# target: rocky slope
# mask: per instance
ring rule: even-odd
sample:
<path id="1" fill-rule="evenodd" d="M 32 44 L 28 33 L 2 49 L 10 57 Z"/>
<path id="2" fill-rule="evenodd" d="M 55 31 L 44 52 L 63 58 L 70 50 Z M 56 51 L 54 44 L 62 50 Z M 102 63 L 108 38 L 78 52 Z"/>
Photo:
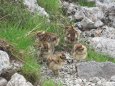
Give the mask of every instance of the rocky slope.
<path id="1" fill-rule="evenodd" d="M 90 43 L 90 45 L 94 47 L 96 51 L 101 52 L 108 55 L 113 58 L 115 58 L 115 43 L 114 45 L 115 37 L 115 1 L 113 0 L 87 0 L 90 2 L 95 2 L 96 6 L 94 7 L 84 7 L 74 3 L 70 3 L 74 0 L 64 0 L 62 3 L 63 8 L 67 15 L 70 20 L 74 20 L 75 22 L 75 26 L 79 27 L 79 28 L 82 32 L 81 38 L 82 36 L 83 40 L 85 38 L 86 41 Z M 115 72 L 115 64 L 110 62 L 101 62 L 103 63 L 95 62 L 86 62 L 78 63 L 75 62 L 68 64 L 69 63 L 65 64 L 65 65 L 60 72 L 60 75 L 57 77 L 52 74 L 51 70 L 48 69 L 46 65 L 44 65 L 41 72 L 43 77 L 43 79 L 52 79 L 58 83 L 60 83 L 60 82 L 65 86 L 115 86 L 115 80 L 114 82 Z"/>
<path id="2" fill-rule="evenodd" d="M 90 44 L 92 46 L 99 52 L 101 52 L 109 55 L 113 58 L 115 58 L 115 1 L 113 0 L 87 0 L 90 2 L 95 2 L 96 6 L 97 7 L 83 7 L 79 5 L 74 3 L 69 3 L 75 0 L 66 0 L 62 2 L 62 5 L 69 19 L 75 21 L 75 26 L 78 26 L 81 31 L 82 31 L 82 35 L 81 37 L 85 38 Z M 59 76 L 57 77 L 52 74 L 51 70 L 48 69 L 46 65 L 43 65 L 42 68 L 41 73 L 43 81 L 44 80 L 49 79 L 53 79 L 56 83 L 60 83 L 60 81 L 63 85 L 64 86 L 115 86 L 115 64 L 110 62 L 101 62 L 103 63 L 95 62 L 82 62 L 80 63 L 74 62 L 70 63 L 66 63 L 62 69 L 59 73 Z M 23 66 L 22 63 L 16 60 L 12 60 L 7 53 L 7 52 L 0 50 L 0 86 L 33 86 L 32 84 L 25 79 L 23 75 L 17 73 L 17 70 L 21 70 L 19 69 Z M 28 8 L 31 12 L 37 12 L 42 15 L 49 17 L 48 13 L 42 8 L 37 4 L 36 5 L 36 0 L 24 0 L 24 3 Z"/>
<path id="3" fill-rule="evenodd" d="M 65 11 L 70 19 L 75 21 L 75 25 L 79 27 L 80 30 L 82 30 L 82 37 L 86 37 L 84 38 L 87 39 L 88 43 L 89 41 L 91 45 L 92 46 L 98 51 L 109 55 L 114 58 L 115 58 L 114 49 L 115 51 L 115 46 L 114 42 L 115 38 L 115 1 L 113 0 L 87 0 L 90 2 L 95 2 L 96 6 L 94 7 L 90 7 L 84 6 L 86 7 L 81 6 L 78 4 L 66 2 L 67 0 L 63 2 L 62 3 L 63 7 L 65 10 Z M 101 42 L 99 41 L 100 39 L 101 41 Z M 93 40 L 93 44 L 92 42 Z"/>

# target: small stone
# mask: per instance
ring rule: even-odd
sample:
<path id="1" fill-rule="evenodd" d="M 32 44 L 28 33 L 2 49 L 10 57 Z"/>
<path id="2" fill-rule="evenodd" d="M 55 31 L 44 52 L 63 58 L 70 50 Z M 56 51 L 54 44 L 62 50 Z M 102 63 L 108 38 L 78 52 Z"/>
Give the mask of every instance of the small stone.
<path id="1" fill-rule="evenodd" d="M 10 62 L 9 55 L 4 51 L 0 50 L 0 75 L 2 73 L 4 69 L 8 69 L 10 66 Z"/>
<path id="2" fill-rule="evenodd" d="M 101 85 L 102 83 L 103 82 L 99 81 L 98 80 L 97 85 Z"/>
<path id="3" fill-rule="evenodd" d="M 7 80 L 1 77 L 0 78 L 0 86 L 6 86 L 7 84 Z"/>
<path id="4" fill-rule="evenodd" d="M 115 82 L 115 75 L 111 77 L 110 81 L 111 81 Z"/>
<path id="5" fill-rule="evenodd" d="M 76 84 L 75 86 L 82 86 L 80 84 Z"/>
<path id="6" fill-rule="evenodd" d="M 97 77 L 93 77 L 95 78 L 90 78 L 90 80 L 89 81 L 93 83 L 97 83 L 100 79 Z"/>
<path id="7" fill-rule="evenodd" d="M 115 82 L 106 82 L 102 84 L 104 85 L 102 86 L 115 86 Z"/>

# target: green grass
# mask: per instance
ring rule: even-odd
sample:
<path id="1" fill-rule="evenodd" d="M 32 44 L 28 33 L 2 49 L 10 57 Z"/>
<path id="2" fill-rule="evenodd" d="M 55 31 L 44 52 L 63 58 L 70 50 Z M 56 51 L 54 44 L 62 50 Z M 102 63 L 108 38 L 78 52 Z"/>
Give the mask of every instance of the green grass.
<path id="1" fill-rule="evenodd" d="M 78 0 L 78 2 L 81 6 L 94 7 L 95 7 L 95 2 L 89 2 L 86 0 Z"/>
<path id="2" fill-rule="evenodd" d="M 35 83 L 35 82 L 40 80 L 40 66 L 35 58 L 35 57 L 30 56 L 26 56 L 26 58 L 24 60 L 24 66 L 22 68 L 21 72 L 27 79 L 28 80 L 33 83 Z"/>
<path id="3" fill-rule="evenodd" d="M 29 12 L 26 10 L 24 4 L 23 6 L 23 1 L 21 0 L 15 1 L 11 0 L 13 1 L 9 0 L 3 0 L 2 4 L 1 2 L 0 5 L 0 21 L 3 21 L 1 22 L 0 23 L 1 23 L 5 21 L 5 22 L 8 21 L 6 22 L 11 22 L 12 25 L 17 24 L 20 26 L 21 26 L 25 25 L 27 20 L 29 19 L 27 18 L 31 16 L 30 12 Z"/>
<path id="4" fill-rule="evenodd" d="M 51 13 L 56 14 L 58 12 L 60 7 L 59 0 L 37 0 L 39 5 L 44 8 L 45 8 L 45 9 L 47 12 L 53 14 Z"/>
<path id="5" fill-rule="evenodd" d="M 23 25 L 19 25 L 18 22 L 15 22 L 15 24 L 11 24 L 13 23 L 5 20 L 2 20 L 4 21 L 0 23 L 0 34 L 1 32 L 0 37 L 2 39 L 4 39 L 8 41 L 19 51 L 21 50 L 24 51 L 24 58 L 17 58 L 24 63 L 24 65 L 21 71 L 21 75 L 22 73 L 26 78 L 28 80 L 33 83 L 38 80 L 39 80 L 40 76 L 40 66 L 37 61 L 35 56 L 33 56 L 28 52 L 32 52 L 29 49 L 30 47 L 34 45 L 34 41 L 33 37 L 34 35 L 33 33 L 37 31 L 43 31 L 52 32 L 56 33 L 61 36 L 63 32 L 63 29 L 59 26 L 57 21 L 52 22 L 48 23 L 46 18 L 36 15 L 32 16 L 28 16 L 28 20 L 27 21 L 25 26 L 25 24 Z M 58 33 L 56 32 L 60 32 Z"/>
<path id="6" fill-rule="evenodd" d="M 52 80 L 51 79 L 49 80 L 44 81 L 43 85 L 41 86 L 64 86 L 60 83 L 57 84 Z"/>
<path id="7" fill-rule="evenodd" d="M 89 47 L 88 52 L 88 60 L 92 61 L 103 62 L 108 62 L 106 61 L 114 62 L 115 64 L 115 59 L 110 57 L 111 56 L 105 55 L 104 54 L 94 51 L 94 49 L 90 49 Z"/>

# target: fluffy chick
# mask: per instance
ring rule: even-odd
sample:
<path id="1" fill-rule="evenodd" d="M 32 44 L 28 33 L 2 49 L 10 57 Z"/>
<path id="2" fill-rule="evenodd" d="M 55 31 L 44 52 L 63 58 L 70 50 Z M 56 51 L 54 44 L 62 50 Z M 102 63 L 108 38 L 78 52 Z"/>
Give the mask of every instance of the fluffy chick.
<path id="1" fill-rule="evenodd" d="M 59 70 L 61 69 L 65 62 L 66 58 L 65 54 L 63 52 L 59 52 L 48 56 L 47 59 L 47 64 L 49 69 L 51 69 L 54 74 L 55 75 L 59 75 Z"/>
<path id="2" fill-rule="evenodd" d="M 80 33 L 78 30 L 79 29 L 77 29 L 73 26 L 66 26 L 65 29 L 65 41 L 72 44 L 77 43 L 79 41 Z"/>
<path id="3" fill-rule="evenodd" d="M 87 49 L 85 45 L 79 44 L 75 44 L 72 51 L 73 58 L 78 61 L 82 61 L 82 60 L 86 59 L 87 55 Z"/>

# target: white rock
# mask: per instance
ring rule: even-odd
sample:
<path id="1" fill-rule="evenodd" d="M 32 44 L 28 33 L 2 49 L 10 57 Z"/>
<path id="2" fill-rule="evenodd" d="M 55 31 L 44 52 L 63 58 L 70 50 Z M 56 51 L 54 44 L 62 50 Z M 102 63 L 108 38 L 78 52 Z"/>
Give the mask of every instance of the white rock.
<path id="1" fill-rule="evenodd" d="M 77 6 L 72 3 L 70 3 L 68 8 L 67 13 L 70 13 L 78 11 L 75 9 L 76 7 Z"/>
<path id="2" fill-rule="evenodd" d="M 115 40 L 113 39 L 106 38 L 102 37 L 95 37 L 91 39 L 90 44 L 98 51 L 109 55 L 114 58 L 115 58 Z"/>
<path id="3" fill-rule="evenodd" d="M 115 75 L 111 77 L 110 81 L 111 81 L 115 82 Z"/>
<path id="4" fill-rule="evenodd" d="M 97 20 L 94 25 L 96 27 L 100 27 L 104 25 L 104 24 L 101 20 Z"/>
<path id="5" fill-rule="evenodd" d="M 100 8 L 98 7 L 82 7 L 82 9 L 84 13 L 86 16 L 87 17 L 93 21 L 93 22 L 97 22 L 96 21 L 101 19 L 104 18 L 104 14 Z"/>
<path id="6" fill-rule="evenodd" d="M 76 79 L 75 81 L 76 83 L 81 84 L 82 83 L 82 79 Z"/>
<path id="7" fill-rule="evenodd" d="M 70 3 L 69 3 L 65 1 L 64 0 L 62 4 L 64 8 L 68 8 L 68 7 Z"/>
<path id="8" fill-rule="evenodd" d="M 115 0 L 95 0 L 100 2 L 103 3 L 108 3 L 106 4 L 110 3 L 115 2 Z"/>
<path id="9" fill-rule="evenodd" d="M 105 28 L 105 29 L 102 33 L 101 37 L 107 37 L 105 38 L 115 39 L 115 28 L 106 26 L 105 26 L 101 28 Z"/>
<path id="10" fill-rule="evenodd" d="M 106 82 L 101 85 L 103 86 L 115 86 L 115 82 Z"/>
<path id="11" fill-rule="evenodd" d="M 5 51 L 1 51 L 0 49 L 0 74 L 1 74 L 3 69 L 6 69 L 10 67 L 10 60 L 8 55 Z"/>
<path id="12" fill-rule="evenodd" d="M 6 86 L 7 84 L 7 80 L 1 77 L 0 78 L 0 86 Z"/>
<path id="13" fill-rule="evenodd" d="M 37 0 L 24 0 L 24 4 L 29 8 L 27 9 L 31 11 L 29 12 L 34 12 L 32 13 L 38 12 L 38 15 L 39 13 L 42 17 L 43 16 L 49 17 L 49 15 L 45 10 L 45 9 L 41 7 L 37 4 Z"/>
<path id="14" fill-rule="evenodd" d="M 103 82 L 99 81 L 98 80 L 97 85 L 101 86 L 103 84 L 101 83 Z"/>
<path id="15" fill-rule="evenodd" d="M 80 84 L 76 84 L 75 86 L 82 86 Z"/>
<path id="16" fill-rule="evenodd" d="M 100 79 L 97 77 L 93 77 L 92 79 L 91 77 L 89 81 L 93 83 L 97 83 Z"/>
<path id="17" fill-rule="evenodd" d="M 27 82 L 25 78 L 21 75 L 17 73 L 15 73 L 11 78 L 7 85 L 8 86 L 34 86 L 29 82 Z"/>
<path id="18" fill-rule="evenodd" d="M 88 29 L 97 28 L 94 26 L 94 22 L 88 18 L 86 16 L 80 23 L 83 28 Z"/>

